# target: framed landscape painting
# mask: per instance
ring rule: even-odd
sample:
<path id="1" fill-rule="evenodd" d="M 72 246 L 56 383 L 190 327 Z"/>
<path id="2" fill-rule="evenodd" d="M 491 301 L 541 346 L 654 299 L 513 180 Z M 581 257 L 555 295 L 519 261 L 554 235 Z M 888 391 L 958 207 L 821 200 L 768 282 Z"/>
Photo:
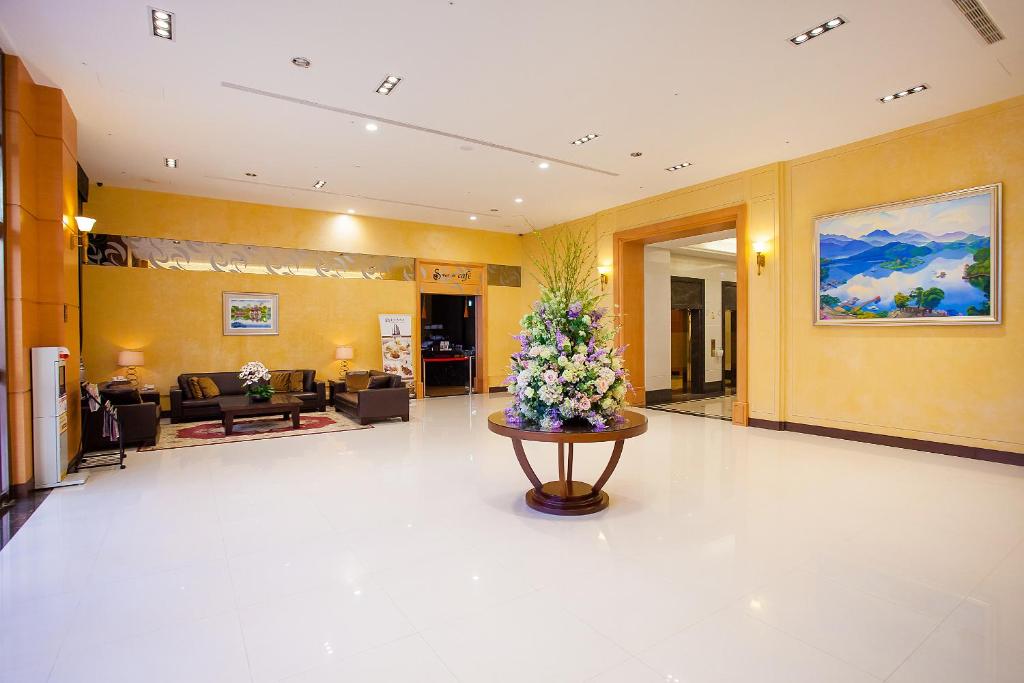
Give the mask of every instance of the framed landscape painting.
<path id="1" fill-rule="evenodd" d="M 815 218 L 814 258 L 816 291 L 814 320 L 817 325 L 956 324 L 991 324 L 1000 322 L 1000 263 L 1001 183 Z"/>
<path id="2" fill-rule="evenodd" d="M 222 292 L 223 318 L 223 335 L 278 335 L 278 294 L 272 294 L 237 292 Z"/>

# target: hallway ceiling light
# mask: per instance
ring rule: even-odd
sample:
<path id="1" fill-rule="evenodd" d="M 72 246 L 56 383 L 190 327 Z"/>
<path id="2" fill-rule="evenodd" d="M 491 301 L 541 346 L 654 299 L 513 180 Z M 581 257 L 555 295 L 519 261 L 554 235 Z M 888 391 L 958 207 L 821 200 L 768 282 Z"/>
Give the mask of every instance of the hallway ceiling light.
<path id="1" fill-rule="evenodd" d="M 540 169 L 545 170 L 549 168 L 550 166 L 549 162 L 544 161 L 539 163 L 538 166 Z"/>
<path id="2" fill-rule="evenodd" d="M 474 221 L 478 220 L 478 217 L 475 215 L 470 215 L 469 218 L 469 220 Z"/>
<path id="3" fill-rule="evenodd" d="M 518 204 L 522 204 L 524 201 L 525 200 L 521 197 L 516 197 L 514 200 L 514 202 Z"/>
<path id="4" fill-rule="evenodd" d="M 905 97 L 909 95 L 918 93 L 929 88 L 926 84 L 921 84 L 911 88 L 879 98 L 879 102 L 886 103 Z"/>
<path id="5" fill-rule="evenodd" d="M 587 135 L 577 139 L 571 142 L 571 144 L 576 145 L 580 145 L 590 141 L 600 136 L 595 133 L 591 133 Z"/>
<path id="6" fill-rule="evenodd" d="M 671 171 L 675 171 L 691 166 L 693 162 L 684 162 L 667 168 L 664 170 Z"/>
<path id="7" fill-rule="evenodd" d="M 292 64 L 298 67 L 303 68 L 308 68 L 311 66 L 311 62 L 308 58 L 302 57 L 294 57 L 291 61 Z"/>
<path id="8" fill-rule="evenodd" d="M 166 167 L 171 168 L 177 168 L 178 164 L 178 160 L 175 158 L 165 158 L 164 162 Z"/>
<path id="9" fill-rule="evenodd" d="M 387 95 L 391 94 L 391 91 L 401 82 L 402 78 L 394 75 L 388 75 L 379 85 L 376 91 L 378 94 Z"/>
<path id="10" fill-rule="evenodd" d="M 370 132 L 375 132 L 379 130 L 379 128 L 378 124 L 372 122 L 365 124 L 365 129 Z"/>
<path id="11" fill-rule="evenodd" d="M 150 7 L 150 11 L 153 36 L 169 40 L 173 40 L 174 22 L 174 14 L 170 11 Z"/>
<path id="12" fill-rule="evenodd" d="M 320 179 L 315 182 L 313 186 L 314 189 L 321 189 L 327 184 L 327 180 Z"/>
<path id="13" fill-rule="evenodd" d="M 842 17 L 836 17 L 828 21 L 791 38 L 789 41 L 795 45 L 800 45 L 810 40 L 836 28 L 846 23 Z"/>
<path id="14" fill-rule="evenodd" d="M 348 214 L 355 214 L 355 210 L 351 208 L 350 208 L 346 210 Z"/>

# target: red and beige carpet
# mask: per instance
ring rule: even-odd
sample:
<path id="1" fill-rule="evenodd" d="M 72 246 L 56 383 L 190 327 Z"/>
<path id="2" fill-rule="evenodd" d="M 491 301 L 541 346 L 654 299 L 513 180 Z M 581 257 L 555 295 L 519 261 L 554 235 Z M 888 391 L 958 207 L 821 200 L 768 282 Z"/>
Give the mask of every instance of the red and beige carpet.
<path id="1" fill-rule="evenodd" d="M 141 447 L 139 451 L 149 451 L 273 438 L 287 437 L 372 428 L 360 424 L 343 414 L 332 411 L 302 413 L 298 430 L 293 428 L 290 419 L 283 419 L 279 416 L 256 417 L 234 421 L 232 436 L 225 436 L 223 426 L 219 420 L 213 421 L 162 425 L 159 440 L 155 446 Z"/>

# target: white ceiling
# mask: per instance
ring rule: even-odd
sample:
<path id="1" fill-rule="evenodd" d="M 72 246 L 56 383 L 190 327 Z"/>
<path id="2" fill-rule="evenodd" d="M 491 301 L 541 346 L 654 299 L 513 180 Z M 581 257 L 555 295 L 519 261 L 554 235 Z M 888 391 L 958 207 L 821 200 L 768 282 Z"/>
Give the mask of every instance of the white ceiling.
<path id="1" fill-rule="evenodd" d="M 678 254 L 718 261 L 735 262 L 736 256 L 736 229 L 729 229 L 711 233 L 656 243 L 645 247 L 651 249 L 663 249 Z M 727 252 L 725 248 L 731 246 L 731 253 Z"/>
<path id="2" fill-rule="evenodd" d="M 761 164 L 798 156 L 1024 93 L 1024 1 L 987 0 L 985 4 L 1008 38 L 989 47 L 947 0 L 748 0 L 744 2 L 544 0 L 379 0 L 375 2 L 154 0 L 155 5 L 176 12 L 176 41 L 150 37 L 146 3 L 127 0 L 0 0 L 3 47 L 24 58 L 36 80 L 63 88 L 79 121 L 81 162 L 92 179 L 119 186 L 373 215 L 520 233 Z M 795 48 L 787 38 L 840 14 L 848 24 Z M 876 98 L 924 82 L 930 90 L 883 106 Z M 375 88 L 388 72 L 405 77 L 391 96 L 376 95 Z M 320 108 L 231 88 L 225 83 L 321 104 Z M 535 164 L 541 155 L 604 171 L 612 175 L 556 162 L 542 172 Z M 391 121 L 372 134 L 363 130 L 366 119 L 340 109 Z M 313 67 L 301 70 L 289 62 L 295 55 L 311 58 Z M 575 147 L 571 141 L 593 131 L 601 137 Z M 437 133 L 470 138 L 526 153 L 499 149 Z M 684 160 L 695 165 L 672 173 L 663 169 Z M 165 155 L 179 158 L 179 169 L 163 168 Z M 310 189 L 318 177 L 329 181 L 323 192 Z"/>

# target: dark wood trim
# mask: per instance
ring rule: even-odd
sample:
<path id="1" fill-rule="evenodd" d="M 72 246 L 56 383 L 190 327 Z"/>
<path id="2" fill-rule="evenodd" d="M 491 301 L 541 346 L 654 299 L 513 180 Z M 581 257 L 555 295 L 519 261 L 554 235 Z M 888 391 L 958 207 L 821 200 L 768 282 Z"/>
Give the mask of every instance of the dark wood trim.
<path id="1" fill-rule="evenodd" d="M 489 387 L 488 392 L 492 394 L 497 393 L 508 393 L 508 387 L 503 385 L 498 386 L 493 386 Z"/>
<path id="2" fill-rule="evenodd" d="M 645 401 L 646 405 L 669 402 L 671 401 L 673 392 L 671 388 L 667 389 L 655 390 L 649 390 L 645 391 Z"/>
<path id="3" fill-rule="evenodd" d="M 15 498 L 24 498 L 32 495 L 35 489 L 34 482 L 34 476 L 25 482 L 20 484 L 12 484 L 10 488 L 11 496 Z"/>
<path id="4" fill-rule="evenodd" d="M 1019 466 L 1024 466 L 1024 453 L 1018 453 L 993 449 L 902 437 L 815 425 L 750 418 L 747 424 L 752 427 L 781 431 L 787 431 L 906 449 Z"/>

